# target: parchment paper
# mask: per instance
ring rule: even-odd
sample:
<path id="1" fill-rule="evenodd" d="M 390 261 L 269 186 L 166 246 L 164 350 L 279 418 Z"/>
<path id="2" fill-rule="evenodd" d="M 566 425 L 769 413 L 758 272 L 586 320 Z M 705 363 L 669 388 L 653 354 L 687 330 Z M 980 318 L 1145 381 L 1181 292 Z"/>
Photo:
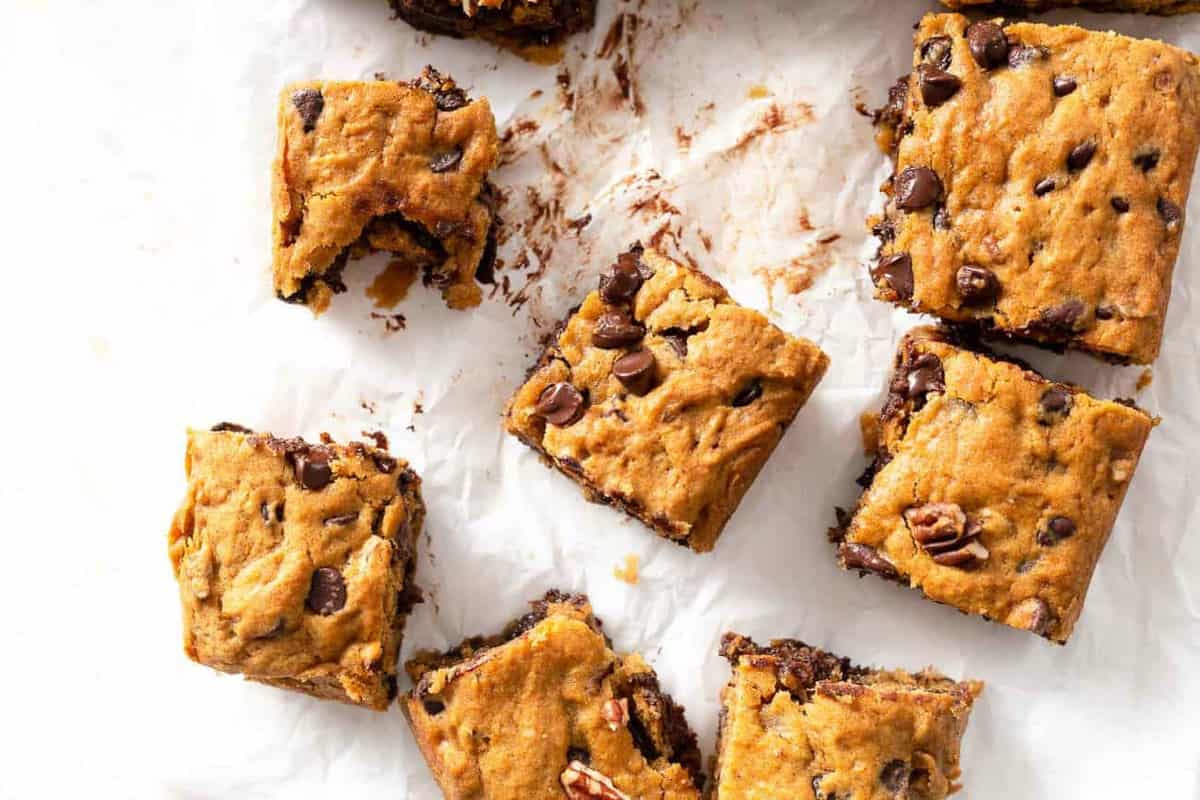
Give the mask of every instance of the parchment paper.
<path id="1" fill-rule="evenodd" d="M 269 689 L 193 666 L 181 653 L 178 601 L 166 554 L 166 525 L 183 492 L 184 429 L 227 419 L 282 434 L 352 438 L 380 429 L 422 475 L 430 514 L 417 577 L 430 596 L 409 621 L 404 654 L 496 629 L 549 587 L 588 592 L 618 649 L 642 651 L 681 702 L 711 755 L 726 664 L 715 655 L 720 634 L 731 628 L 763 639 L 791 635 L 873 665 L 937 668 L 988 682 L 965 741 L 964 798 L 1200 798 L 1200 488 L 1196 476 L 1200 196 L 1192 198 L 1162 355 L 1137 400 L 1164 420 L 1150 441 L 1071 643 L 1066 648 L 926 602 L 916 593 L 839 571 L 824 536 L 835 506 L 852 504 L 862 467 L 858 413 L 878 406 L 895 342 L 918 319 L 873 300 L 862 265 L 874 248 L 863 222 L 889 169 L 855 103 L 876 104 L 909 62 L 911 25 L 933 2 L 910 0 L 604 2 L 595 30 L 570 42 L 561 66 L 534 66 L 484 43 L 431 38 L 391 19 L 383 0 L 275 0 L 204 2 L 9 0 L 0 4 L 5 106 L 0 145 L 10 182 L 3 200 L 7 301 L 3 321 L 7 454 L 2 462 L 5 753 L 0 795 L 160 798 L 335 797 L 432 798 L 438 794 L 397 710 L 382 715 Z M 744 501 L 714 553 L 699 557 L 594 504 L 501 430 L 500 414 L 548 326 L 584 294 L 613 255 L 637 237 L 688 257 L 787 330 L 813 338 L 832 356 L 832 368 Z M 319 320 L 270 296 L 269 182 L 277 90 L 302 78 L 408 78 L 430 61 L 491 102 L 508 137 L 496 181 L 505 191 L 501 283 L 479 309 L 455 313 L 418 285 L 396 309 L 375 309 L 363 291 L 387 260 L 372 257 L 349 268 L 350 290 Z M 1142 370 L 1022 350 L 1039 367 L 1107 396 L 1134 394 Z M 1200 19 L 1058 13 L 1047 18 L 1166 39 L 1200 51 Z M 640 557 L 640 582 L 630 586 L 613 575 L 628 553 Z"/>

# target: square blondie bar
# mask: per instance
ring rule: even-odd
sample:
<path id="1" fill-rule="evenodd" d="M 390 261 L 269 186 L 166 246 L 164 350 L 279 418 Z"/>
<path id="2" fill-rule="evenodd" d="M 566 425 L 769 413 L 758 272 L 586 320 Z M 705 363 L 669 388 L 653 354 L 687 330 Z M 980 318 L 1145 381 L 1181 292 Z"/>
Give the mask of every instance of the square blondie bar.
<path id="1" fill-rule="evenodd" d="M 281 439 L 224 423 L 211 431 L 190 431 L 185 462 L 189 487 L 169 533 L 169 550 L 183 605 L 184 652 L 197 663 L 276 686 L 383 711 L 395 696 L 398 653 L 408 612 L 422 596 L 414 584 L 416 542 L 425 516 L 419 478 L 407 465 L 379 449 L 358 443 L 311 445 L 299 439 Z"/>
<path id="2" fill-rule="evenodd" d="M 722 640 L 722 655 L 731 662 L 733 674 L 723 692 L 716 770 L 710 800 L 757 800 L 769 798 L 796 800 L 880 800 L 899 798 L 941 800 L 958 789 L 960 748 L 973 703 L 984 687 L 977 681 L 955 682 L 930 669 L 914 674 L 864 668 L 796 640 L 783 639 L 764 647 L 732 632 Z"/>
<path id="3" fill-rule="evenodd" d="M 1027 368 L 955 342 L 951 333 L 923 327 L 910 333 L 900 346 L 883 411 L 876 459 L 860 481 L 865 488 L 853 513 L 832 531 L 843 568 L 878 574 L 915 587 L 934 600 L 1065 644 L 1079 618 L 1093 571 L 1110 534 L 1154 419 L 1130 404 L 1096 399 L 1075 386 L 1052 381 Z"/>
<path id="4" fill-rule="evenodd" d="M 880 298 L 996 335 L 1084 350 L 1118 362 L 1150 363 L 1158 356 L 1200 134 L 1200 63 L 1194 55 L 1167 44 L 1067 26 L 970 20 L 957 14 L 932 14 L 922 19 L 915 38 L 914 71 L 891 91 L 889 105 L 879 116 L 894 153 L 895 175 L 884 188 L 888 196 L 884 217 L 875 227 L 883 246 L 870 274 Z"/>
<path id="5" fill-rule="evenodd" d="M 278 149 L 273 171 L 273 271 L 275 292 L 280 299 L 309 306 L 316 314 L 326 310 L 334 294 L 345 291 L 342 274 L 348 260 L 379 251 L 390 253 L 427 284 L 440 289 L 446 304 L 457 309 L 479 305 L 482 295 L 476 277 L 489 275 L 495 255 L 495 212 L 487 176 L 497 159 L 497 133 L 488 100 L 472 100 L 450 79 L 428 66 L 421 76 L 410 82 L 309 81 L 288 86 L 280 96 Z"/>
<path id="6" fill-rule="evenodd" d="M 447 653 L 420 653 L 405 666 L 416 687 L 400 703 L 420 748 L 445 797 L 485 800 L 628 800 L 651 797 L 666 800 L 699 800 L 703 779 L 695 736 L 687 725 L 682 708 L 661 690 L 653 670 L 638 656 L 614 654 L 585 597 L 551 591 L 498 636 L 471 638 Z"/>
<path id="7" fill-rule="evenodd" d="M 828 367 L 828 358 L 813 342 L 784 333 L 761 314 L 736 304 L 719 284 L 698 271 L 673 261 L 654 251 L 634 247 L 608 269 L 580 307 L 570 314 L 508 406 L 506 429 L 583 487 L 590 499 L 617 506 L 667 538 L 701 552 L 710 551 L 739 502 Z"/>

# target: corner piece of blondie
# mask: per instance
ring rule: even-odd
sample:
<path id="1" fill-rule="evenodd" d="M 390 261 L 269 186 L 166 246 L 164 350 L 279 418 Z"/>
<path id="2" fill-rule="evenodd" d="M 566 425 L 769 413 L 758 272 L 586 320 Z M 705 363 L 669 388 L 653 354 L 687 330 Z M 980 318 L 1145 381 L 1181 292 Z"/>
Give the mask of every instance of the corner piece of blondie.
<path id="1" fill-rule="evenodd" d="M 1095 399 L 1077 386 L 1053 382 L 1021 364 L 1001 359 L 957 340 L 950 332 L 918 327 L 901 342 L 882 414 L 876 458 L 860 481 L 865 488 L 851 516 L 839 512 L 839 526 L 831 531 L 842 567 L 907 583 L 935 601 L 1065 644 L 1080 615 L 1095 566 L 1108 539 L 1147 438 L 1157 420 L 1128 402 Z"/>
<path id="2" fill-rule="evenodd" d="M 1200 62 L 1195 55 L 1171 45 L 1072 26 L 968 19 L 958 14 L 933 14 L 923 17 L 916 34 L 912 73 L 895 86 L 877 117 L 895 160 L 895 173 L 884 189 L 888 198 L 883 218 L 873 227 L 883 244 L 870 273 L 879 298 L 996 336 L 1018 339 L 1054 348 L 1073 347 L 1116 362 L 1150 363 L 1158 356 L 1200 136 Z"/>
<path id="3" fill-rule="evenodd" d="M 865 800 L 903 797 L 940 800 L 957 791 L 960 774 L 960 746 L 974 702 L 984 685 L 976 681 L 956 682 L 930 669 L 914 674 L 857 667 L 845 659 L 790 639 L 775 640 L 765 647 L 737 634 L 729 633 L 722 639 L 721 654 L 731 663 L 733 675 L 721 694 L 722 703 L 716 772 L 711 789 L 711 800 L 757 800 L 761 798 L 793 798 L 797 800 Z"/>
<path id="4" fill-rule="evenodd" d="M 418 477 L 405 463 L 363 443 L 311 445 L 300 439 L 281 439 L 224 422 L 210 431 L 189 431 L 185 464 L 189 487 L 169 533 L 169 553 L 178 582 L 183 611 L 184 651 L 195 662 L 275 686 L 379 710 L 385 710 L 396 694 L 397 661 L 406 617 L 422 595 L 414 583 L 416 545 L 425 514 Z"/>
<path id="5" fill-rule="evenodd" d="M 653 797 L 665 800 L 699 800 L 702 781 L 700 752 L 680 706 L 661 690 L 655 673 L 639 656 L 614 654 L 585 596 L 552 591 L 532 604 L 534 610 L 509 624 L 499 636 L 470 638 L 447 653 L 421 652 L 405 666 L 416 687 L 400 702 L 421 751 L 446 797 L 491 800 L 631 800 Z"/>
<path id="6" fill-rule="evenodd" d="M 312 81 L 290 85 L 281 94 L 278 116 L 278 149 L 273 171 L 273 273 L 278 298 L 310 307 L 316 314 L 326 310 L 334 294 L 346 291 L 341 276 L 348 260 L 378 251 L 389 252 L 428 285 L 438 288 L 451 309 L 476 307 L 483 297 L 476 278 L 490 276 L 496 247 L 494 199 L 486 177 L 496 163 L 498 141 L 492 112 L 486 99 L 472 100 L 449 78 L 429 67 L 411 82 Z"/>
<path id="7" fill-rule="evenodd" d="M 738 305 L 716 281 L 655 251 L 634 246 L 602 275 L 599 285 L 565 321 L 507 407 L 506 429 L 583 487 L 589 499 L 619 507 L 665 537 L 701 553 L 712 550 L 727 521 L 828 367 L 828 358 L 813 342 L 784 333 L 758 312 Z"/>

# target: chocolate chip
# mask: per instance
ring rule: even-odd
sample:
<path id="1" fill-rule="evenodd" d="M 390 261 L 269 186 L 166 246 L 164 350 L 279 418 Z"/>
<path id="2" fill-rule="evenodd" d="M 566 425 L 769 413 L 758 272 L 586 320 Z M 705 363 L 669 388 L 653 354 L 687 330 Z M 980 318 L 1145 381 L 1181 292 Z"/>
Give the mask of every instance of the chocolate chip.
<path id="1" fill-rule="evenodd" d="M 384 453 L 376 452 L 372 452 L 371 457 L 377 468 L 381 472 L 385 474 L 391 474 L 396 468 L 398 464 L 396 459 Z"/>
<path id="2" fill-rule="evenodd" d="M 644 283 L 644 279 L 638 267 L 636 255 L 625 253 L 600 277 L 599 286 L 600 297 L 608 304 L 617 305 L 631 301 Z"/>
<path id="3" fill-rule="evenodd" d="M 907 211 L 913 211 L 925 208 L 936 202 L 943 192 L 943 185 L 936 173 L 927 167 L 906 167 L 895 179 L 896 202 L 898 207 Z"/>
<path id="4" fill-rule="evenodd" d="M 1144 174 L 1154 169 L 1158 164 L 1161 156 L 1160 151 L 1154 149 L 1135 155 L 1133 162 Z"/>
<path id="5" fill-rule="evenodd" d="M 999 296 L 1001 287 L 999 280 L 993 271 L 977 265 L 966 264 L 959 268 L 956 274 L 956 287 L 965 304 L 970 305 L 981 305 L 993 302 Z"/>
<path id="6" fill-rule="evenodd" d="M 1098 305 L 1095 311 L 1095 317 L 1099 320 L 1109 320 L 1115 318 L 1117 315 L 1117 310 L 1114 306 L 1108 305 Z"/>
<path id="7" fill-rule="evenodd" d="M 431 159 L 430 164 L 430 170 L 435 173 L 443 173 L 456 168 L 461 161 L 463 154 L 461 148 L 456 148 L 440 154 Z"/>
<path id="8" fill-rule="evenodd" d="M 760 379 L 754 379 L 737 393 L 731 401 L 732 407 L 743 407 L 748 405 L 761 397 L 763 393 L 763 388 Z"/>
<path id="9" fill-rule="evenodd" d="M 1119 214 L 1127 213 L 1130 209 L 1130 204 L 1125 198 L 1117 196 L 1113 196 L 1110 201 L 1112 208 Z"/>
<path id="10" fill-rule="evenodd" d="M 323 524 L 327 526 L 339 526 L 349 524 L 355 522 L 360 515 L 356 512 L 337 515 L 324 519 Z"/>
<path id="11" fill-rule="evenodd" d="M 567 749 L 567 760 L 568 764 L 576 761 L 585 765 L 590 764 L 591 760 L 590 751 L 585 748 L 572 746 Z"/>
<path id="12" fill-rule="evenodd" d="M 961 89 L 961 80 L 956 76 L 944 70 L 928 64 L 920 64 L 916 70 L 918 84 L 924 104 L 929 107 L 937 107 L 949 100 Z"/>
<path id="13" fill-rule="evenodd" d="M 914 281 L 911 258 L 908 253 L 897 253 L 882 258 L 871 271 L 871 276 L 876 286 L 881 288 L 885 286 L 895 293 L 900 300 L 909 300 L 913 297 Z"/>
<path id="14" fill-rule="evenodd" d="M 644 327 L 640 324 L 626 311 L 611 311 L 603 314 L 597 319 L 592 332 L 591 341 L 594 346 L 604 349 L 613 349 L 631 346 L 641 341 L 645 334 Z"/>
<path id="15" fill-rule="evenodd" d="M 1069 154 L 1067 160 L 1068 169 L 1075 171 L 1081 170 L 1089 164 L 1096 151 L 1096 143 L 1089 141 L 1080 144 L 1073 148 Z"/>
<path id="16" fill-rule="evenodd" d="M 585 407 L 585 401 L 580 392 L 571 383 L 561 382 L 546 387 L 540 395 L 535 408 L 535 413 L 544 418 L 550 423 L 560 427 L 565 427 L 574 424 L 582 417 Z"/>
<path id="17" fill-rule="evenodd" d="M 1045 57 L 1048 53 L 1043 48 L 1021 45 L 1014 45 L 1008 50 L 1007 57 L 1007 61 L 1010 67 L 1016 69 Z"/>
<path id="18" fill-rule="evenodd" d="M 331 567 L 319 567 L 313 574 L 306 602 L 307 607 L 313 612 L 325 616 L 335 613 L 345 606 L 347 596 L 345 582 L 341 573 Z"/>
<path id="19" fill-rule="evenodd" d="M 656 375 L 656 363 L 652 352 L 647 349 L 643 348 L 619 357 L 612 365 L 612 374 L 632 393 L 639 396 L 647 394 L 654 386 Z"/>
<path id="20" fill-rule="evenodd" d="M 422 705 L 424 710 L 428 715 L 435 716 L 441 713 L 445 710 L 445 705 L 442 700 L 434 697 L 426 697 L 422 699 Z"/>
<path id="21" fill-rule="evenodd" d="M 260 514 L 263 520 L 269 523 L 271 520 L 271 512 L 270 507 L 267 502 L 260 503 Z"/>
<path id="22" fill-rule="evenodd" d="M 873 548 L 862 544 L 842 542 L 838 549 L 838 554 L 841 561 L 846 568 L 873 572 L 887 578 L 894 578 L 898 576 L 898 572 L 893 565 Z"/>
<path id="23" fill-rule="evenodd" d="M 315 491 L 323 488 L 332 481 L 332 470 L 327 460 L 322 454 L 310 453 L 296 453 L 294 464 L 295 473 L 299 482 L 304 488 Z"/>
<path id="24" fill-rule="evenodd" d="M 322 93 L 316 89 L 306 88 L 293 93 L 291 100 L 302 120 L 304 132 L 308 133 L 315 129 L 316 123 L 324 107 L 324 101 Z"/>
<path id="25" fill-rule="evenodd" d="M 1045 390 L 1039 400 L 1038 422 L 1043 425 L 1049 425 L 1060 421 L 1069 415 L 1073 401 L 1070 391 L 1055 387 Z"/>
<path id="26" fill-rule="evenodd" d="M 254 432 L 252 430 L 238 424 L 229 422 L 220 422 L 210 428 L 211 432 L 236 432 L 249 434 Z"/>
<path id="27" fill-rule="evenodd" d="M 894 222 L 889 219 L 884 219 L 874 225 L 871 230 L 873 235 L 877 237 L 884 243 L 894 241 L 896 232 Z"/>
<path id="28" fill-rule="evenodd" d="M 924 41 L 920 47 L 921 56 L 926 65 L 930 65 L 941 70 L 949 69 L 952 59 L 953 51 L 952 40 L 947 36 L 934 36 Z"/>
<path id="29" fill-rule="evenodd" d="M 949 214 L 945 207 L 937 207 L 933 217 L 933 227 L 938 230 L 949 230 L 951 227 L 951 222 Z"/>
<path id="30" fill-rule="evenodd" d="M 1033 190 L 1036 196 L 1043 196 L 1056 188 L 1056 181 L 1052 178 L 1044 178 L 1035 185 Z"/>
<path id="31" fill-rule="evenodd" d="M 1073 521 L 1065 517 L 1058 516 L 1050 519 L 1044 528 L 1038 531 L 1036 538 L 1038 544 L 1044 546 L 1052 546 L 1074 535 L 1077 529 Z"/>
<path id="32" fill-rule="evenodd" d="M 1081 301 L 1073 299 L 1041 311 L 1033 328 L 1038 332 L 1049 335 L 1068 335 L 1075 332 L 1085 312 L 1085 307 Z"/>
<path id="33" fill-rule="evenodd" d="M 276 506 L 275 511 L 275 517 L 276 521 L 282 522 L 284 518 L 285 504 L 284 502 L 280 502 L 278 506 Z"/>
<path id="34" fill-rule="evenodd" d="M 1016 571 L 1019 574 L 1027 574 L 1037 565 L 1037 558 L 1032 558 L 1030 559 L 1024 559 L 1017 564 Z"/>
<path id="35" fill-rule="evenodd" d="M 886 790 L 894 794 L 907 791 L 908 787 L 910 769 L 908 764 L 901 760 L 890 760 L 883 768 L 880 773 L 879 780 Z"/>
<path id="36" fill-rule="evenodd" d="M 660 335 L 672 348 L 681 359 L 685 358 L 688 353 L 688 339 L 691 333 L 678 328 L 669 328 L 662 331 Z"/>
<path id="37" fill-rule="evenodd" d="M 1053 90 L 1056 97 L 1063 97 L 1075 92 L 1078 86 L 1077 82 L 1074 78 L 1065 76 L 1056 76 L 1053 81 Z"/>
<path id="38" fill-rule="evenodd" d="M 1167 199 L 1160 197 L 1157 202 L 1157 209 L 1158 213 L 1165 223 L 1168 230 L 1173 230 L 1179 225 L 1182 220 L 1182 212 L 1179 206 Z"/>
<path id="39" fill-rule="evenodd" d="M 912 400 L 923 400 L 927 394 L 945 392 L 945 378 L 943 366 L 939 358 L 931 353 L 922 353 L 909 364 L 906 378 L 905 389 L 906 396 Z"/>
<path id="40" fill-rule="evenodd" d="M 992 69 L 1004 65 L 1007 60 L 1009 47 L 1007 38 L 999 25 L 991 21 L 979 21 L 970 25 L 965 32 L 971 54 L 978 65 L 984 69 Z"/>

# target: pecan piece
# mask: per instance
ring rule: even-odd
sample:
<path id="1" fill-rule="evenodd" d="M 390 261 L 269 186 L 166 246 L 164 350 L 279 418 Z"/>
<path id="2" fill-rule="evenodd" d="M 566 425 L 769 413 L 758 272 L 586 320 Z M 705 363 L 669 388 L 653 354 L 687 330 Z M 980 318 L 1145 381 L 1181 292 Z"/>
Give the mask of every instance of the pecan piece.
<path id="1" fill-rule="evenodd" d="M 978 540 L 982 527 L 977 519 L 969 518 L 957 504 L 947 503 L 929 503 L 907 509 L 904 516 L 914 539 L 938 564 L 954 567 L 966 567 L 985 560 L 990 556 L 989 552 Z"/>
<path id="2" fill-rule="evenodd" d="M 632 800 L 630 796 L 616 789 L 611 780 L 599 772 L 577 760 L 573 760 L 559 777 L 569 800 Z"/>
<path id="3" fill-rule="evenodd" d="M 615 731 L 626 725 L 629 719 L 628 704 L 628 698 L 614 699 L 609 700 L 604 703 L 601 709 L 601 715 L 606 722 L 611 731 Z"/>

